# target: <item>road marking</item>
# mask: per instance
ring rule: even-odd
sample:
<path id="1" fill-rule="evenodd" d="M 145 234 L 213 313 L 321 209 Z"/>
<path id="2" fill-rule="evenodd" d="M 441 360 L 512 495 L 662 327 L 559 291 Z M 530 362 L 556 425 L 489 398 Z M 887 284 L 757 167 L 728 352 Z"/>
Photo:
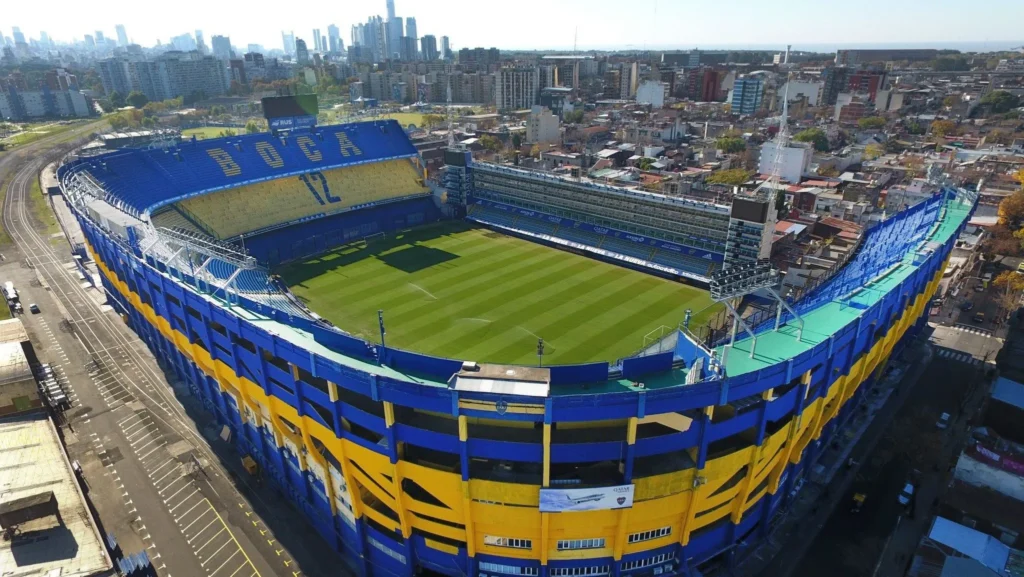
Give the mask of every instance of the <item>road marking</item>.
<path id="1" fill-rule="evenodd" d="M 176 483 L 179 479 L 188 479 L 188 477 L 184 475 L 174 478 L 172 481 L 162 488 L 158 489 L 158 491 L 161 495 Z M 186 481 L 186 486 L 188 483 Z M 156 483 L 153 484 L 156 485 Z"/>
<path id="2" fill-rule="evenodd" d="M 169 512 L 173 512 L 173 510 L 179 507 L 186 502 L 192 496 L 199 492 L 200 491 L 197 487 L 194 491 L 185 498 L 177 505 L 169 510 Z"/>
<path id="3" fill-rule="evenodd" d="M 137 453 L 151 444 L 160 440 L 160 436 L 154 436 L 156 437 L 149 438 L 148 442 L 140 446 L 136 446 L 136 444 L 132 444 L 132 447 L 135 451 Z M 144 439 L 140 439 L 139 441 L 135 441 L 137 443 Z"/>
<path id="4" fill-rule="evenodd" d="M 176 460 L 176 459 L 171 458 L 173 459 L 169 459 L 161 465 L 149 473 L 149 474 L 152 479 L 152 476 L 165 467 L 169 464 L 178 462 Z"/>
<path id="5" fill-rule="evenodd" d="M 226 546 L 231 543 L 230 539 L 224 543 L 224 544 L 211 554 L 210 554 L 206 560 L 201 562 L 201 566 L 205 566 L 206 562 L 211 560 Z M 237 551 L 239 549 L 236 549 L 236 553 Z"/>
<path id="6" fill-rule="evenodd" d="M 150 450 L 147 454 L 140 457 L 140 461 L 143 461 L 155 452 L 161 448 L 165 447 L 167 443 L 163 443 L 159 445 Z"/>
<path id="7" fill-rule="evenodd" d="M 189 528 L 205 516 L 206 513 L 213 509 L 211 507 L 204 511 L 190 523 L 181 529 L 183 535 L 188 528 Z M 178 519 L 182 518 L 195 508 L 195 507 L 204 502 L 200 501 L 180 517 Z"/>
<path id="8" fill-rule="evenodd" d="M 232 559 L 238 554 L 239 550 L 236 549 L 222 564 L 212 571 L 211 570 L 210 575 L 214 574 L 222 568 Z M 203 565 L 202 561 L 200 565 Z"/>
<path id="9" fill-rule="evenodd" d="M 196 554 L 208 545 L 217 537 L 222 533 L 228 529 L 223 523 L 221 529 L 211 537 L 206 542 L 197 549 L 194 550 Z"/>

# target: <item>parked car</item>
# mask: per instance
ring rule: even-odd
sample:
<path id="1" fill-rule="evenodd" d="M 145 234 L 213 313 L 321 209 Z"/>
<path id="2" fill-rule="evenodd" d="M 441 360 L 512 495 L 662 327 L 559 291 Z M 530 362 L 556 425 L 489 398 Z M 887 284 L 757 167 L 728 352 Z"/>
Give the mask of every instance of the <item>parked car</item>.
<path id="1" fill-rule="evenodd" d="M 948 428 L 950 421 L 951 416 L 948 412 L 943 412 L 936 423 L 936 427 L 939 429 L 944 429 Z"/>
<path id="2" fill-rule="evenodd" d="M 984 292 L 985 288 L 985 283 L 981 282 L 979 282 L 979 283 L 975 285 L 974 290 L 977 292 Z"/>
<path id="3" fill-rule="evenodd" d="M 38 314 L 40 313 L 40 309 L 38 305 L 34 303 L 30 304 L 29 309 L 32 314 Z"/>
<path id="4" fill-rule="evenodd" d="M 984 323 L 986 319 L 984 312 L 980 312 L 975 313 L 972 318 L 973 321 L 979 323 Z"/>
<path id="5" fill-rule="evenodd" d="M 898 501 L 901 505 L 905 506 L 909 505 L 913 497 L 915 489 L 913 483 L 907 482 L 898 497 Z"/>
<path id="6" fill-rule="evenodd" d="M 972 309 L 974 305 L 972 301 L 967 300 L 960 304 L 960 309 L 963 311 L 968 311 Z"/>
<path id="7" fill-rule="evenodd" d="M 987 282 L 991 281 L 993 277 L 993 273 L 991 272 L 985 272 L 982 276 L 983 281 Z"/>

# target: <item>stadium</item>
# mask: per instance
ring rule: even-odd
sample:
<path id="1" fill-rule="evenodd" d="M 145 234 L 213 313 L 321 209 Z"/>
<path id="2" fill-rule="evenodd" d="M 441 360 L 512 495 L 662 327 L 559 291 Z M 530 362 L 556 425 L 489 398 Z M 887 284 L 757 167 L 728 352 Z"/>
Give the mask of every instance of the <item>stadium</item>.
<path id="1" fill-rule="evenodd" d="M 156 355 L 227 427 L 241 457 L 250 457 L 357 574 L 410 575 L 424 571 L 448 575 L 514 576 L 695 575 L 709 561 L 727 560 L 743 546 L 762 538 L 831 437 L 840 432 L 869 384 L 925 323 L 924 312 L 957 237 L 974 210 L 975 198 L 953 188 L 871 227 L 845 266 L 783 311 L 724 341 L 697 330 L 721 310 L 704 288 L 718 270 L 762 259 L 773 221 L 764 202 L 739 197 L 727 207 L 474 161 L 465 150 L 449 149 L 443 188 L 428 180 L 410 140 L 394 120 L 318 127 L 299 110 L 269 120 L 285 130 L 68 159 L 57 172 L 113 304 Z M 643 337 L 658 326 L 673 327 L 654 345 Z"/>

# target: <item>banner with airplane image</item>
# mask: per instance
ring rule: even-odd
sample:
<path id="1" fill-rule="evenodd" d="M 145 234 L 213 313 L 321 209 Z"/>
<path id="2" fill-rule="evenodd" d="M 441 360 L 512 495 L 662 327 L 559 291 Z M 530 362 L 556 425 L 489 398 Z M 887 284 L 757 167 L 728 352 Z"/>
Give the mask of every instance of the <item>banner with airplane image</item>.
<path id="1" fill-rule="evenodd" d="M 634 490 L 634 485 L 622 485 L 620 486 L 572 489 L 540 489 L 539 508 L 541 512 L 559 512 L 588 511 L 631 508 L 633 504 Z"/>

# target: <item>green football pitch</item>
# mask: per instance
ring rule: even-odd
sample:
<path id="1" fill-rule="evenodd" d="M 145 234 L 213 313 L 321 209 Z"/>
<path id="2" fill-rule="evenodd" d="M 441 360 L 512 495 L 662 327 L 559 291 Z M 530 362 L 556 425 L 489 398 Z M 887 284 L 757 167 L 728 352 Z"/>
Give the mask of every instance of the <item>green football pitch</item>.
<path id="1" fill-rule="evenodd" d="M 537 339 L 545 339 L 545 365 L 617 360 L 636 352 L 645 345 L 644 336 L 662 326 L 676 327 L 690 308 L 698 325 L 720 310 L 703 290 L 456 221 L 407 231 L 376 241 L 346 245 L 323 255 L 287 265 L 279 273 L 295 295 L 312 310 L 342 329 L 375 343 L 379 341 L 378 310 L 385 311 L 386 345 L 431 355 L 493 363 L 536 364 Z"/>

